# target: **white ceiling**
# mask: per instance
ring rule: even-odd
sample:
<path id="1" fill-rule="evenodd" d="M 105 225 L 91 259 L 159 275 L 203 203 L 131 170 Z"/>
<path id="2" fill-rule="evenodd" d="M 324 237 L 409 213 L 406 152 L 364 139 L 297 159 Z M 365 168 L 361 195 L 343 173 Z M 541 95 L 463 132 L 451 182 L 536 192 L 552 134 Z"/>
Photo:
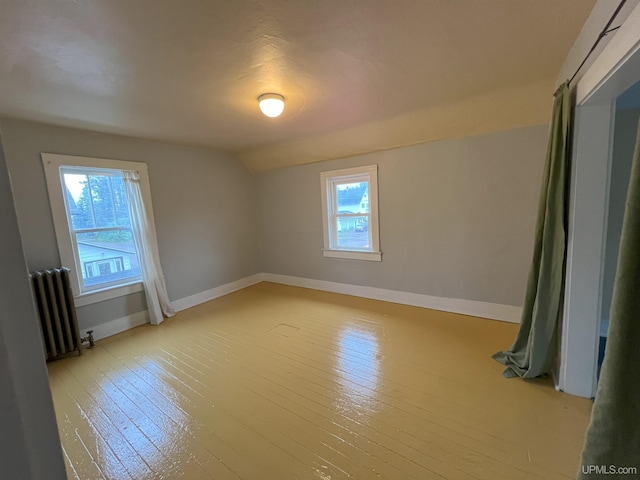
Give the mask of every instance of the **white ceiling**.
<path id="1" fill-rule="evenodd" d="M 2 115 L 114 133 L 219 148 L 237 153 L 253 171 L 420 142 L 482 130 L 486 119 L 502 115 L 497 123 L 517 124 L 543 123 L 553 91 L 553 81 L 595 0 L 85 0 L 0 0 L 0 111 Z M 265 92 L 283 93 L 287 100 L 284 114 L 278 119 L 265 118 L 258 109 L 256 97 Z M 434 135 L 440 118 L 447 118 L 449 127 Z M 474 125 L 458 125 L 453 117 Z M 504 101 L 505 105 L 497 113 L 494 106 Z"/>

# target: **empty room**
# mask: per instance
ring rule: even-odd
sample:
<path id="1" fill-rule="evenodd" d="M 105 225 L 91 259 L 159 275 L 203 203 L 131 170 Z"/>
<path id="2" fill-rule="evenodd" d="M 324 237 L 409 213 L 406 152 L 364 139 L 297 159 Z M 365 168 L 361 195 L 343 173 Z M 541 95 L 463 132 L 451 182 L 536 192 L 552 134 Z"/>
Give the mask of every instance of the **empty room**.
<path id="1" fill-rule="evenodd" d="M 3 480 L 120 479 L 398 480 L 402 479 L 525 480 L 640 478 L 640 290 L 640 0 L 296 0 L 0 0 L 0 385 L 0 476 Z"/>

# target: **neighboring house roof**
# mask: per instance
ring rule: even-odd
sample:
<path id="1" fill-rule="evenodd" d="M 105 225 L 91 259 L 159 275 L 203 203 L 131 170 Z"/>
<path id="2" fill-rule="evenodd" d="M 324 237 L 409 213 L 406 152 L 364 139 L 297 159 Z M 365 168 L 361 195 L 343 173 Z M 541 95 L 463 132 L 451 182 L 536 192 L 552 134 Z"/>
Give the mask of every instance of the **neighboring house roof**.
<path id="1" fill-rule="evenodd" d="M 82 273 L 84 284 L 89 287 L 108 282 L 120 280 L 140 276 L 141 274 L 137 258 L 134 252 L 131 252 L 121 248 L 110 248 L 78 242 L 78 248 L 79 254 L 82 264 Z M 107 260 L 128 257 L 129 264 L 129 268 L 116 272 L 96 274 L 94 277 L 86 277 L 85 265 L 96 261 Z"/>
<path id="2" fill-rule="evenodd" d="M 132 259 L 135 258 L 135 253 L 122 248 L 109 248 L 82 242 L 78 242 L 78 249 L 81 260 L 83 263 L 125 256 L 131 256 Z"/>
<path id="3" fill-rule="evenodd" d="M 361 203 L 366 200 L 368 204 L 368 185 L 365 184 L 364 186 L 354 187 L 342 190 L 338 190 L 337 194 L 338 208 L 338 213 L 356 213 L 361 212 Z"/>
<path id="4" fill-rule="evenodd" d="M 69 210 L 70 215 L 80 214 L 81 212 L 77 206 L 77 205 L 69 189 L 65 183 L 65 188 Z"/>
<path id="5" fill-rule="evenodd" d="M 337 195 L 338 205 L 347 205 L 360 203 L 362 197 L 366 194 L 368 189 L 368 186 L 365 182 L 364 185 L 356 187 L 352 187 L 341 190 L 338 190 Z"/>

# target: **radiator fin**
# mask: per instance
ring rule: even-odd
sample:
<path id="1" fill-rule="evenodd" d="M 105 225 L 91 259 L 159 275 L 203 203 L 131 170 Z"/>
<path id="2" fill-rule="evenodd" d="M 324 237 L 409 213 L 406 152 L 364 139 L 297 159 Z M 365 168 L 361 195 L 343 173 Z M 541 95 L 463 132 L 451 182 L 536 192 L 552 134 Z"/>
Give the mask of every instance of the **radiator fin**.
<path id="1" fill-rule="evenodd" d="M 47 360 L 52 360 L 66 354 L 76 351 L 81 355 L 81 339 L 78 326 L 73 295 L 70 286 L 69 270 L 63 267 L 34 272 L 30 274 L 35 301 L 40 319 L 43 344 Z"/>

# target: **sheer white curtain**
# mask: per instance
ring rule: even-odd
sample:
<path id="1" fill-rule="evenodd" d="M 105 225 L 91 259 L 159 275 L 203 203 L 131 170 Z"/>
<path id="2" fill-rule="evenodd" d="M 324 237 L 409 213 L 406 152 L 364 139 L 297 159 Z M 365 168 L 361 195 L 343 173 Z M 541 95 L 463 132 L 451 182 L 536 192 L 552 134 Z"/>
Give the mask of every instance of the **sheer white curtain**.
<path id="1" fill-rule="evenodd" d="M 149 221 L 141 191 L 139 181 L 140 177 L 139 172 L 122 170 L 123 178 L 131 218 L 134 241 L 138 252 L 150 320 L 152 324 L 160 324 L 163 320 L 163 314 L 167 317 L 174 316 L 175 312 L 169 300 L 160 262 L 155 228 Z"/>

